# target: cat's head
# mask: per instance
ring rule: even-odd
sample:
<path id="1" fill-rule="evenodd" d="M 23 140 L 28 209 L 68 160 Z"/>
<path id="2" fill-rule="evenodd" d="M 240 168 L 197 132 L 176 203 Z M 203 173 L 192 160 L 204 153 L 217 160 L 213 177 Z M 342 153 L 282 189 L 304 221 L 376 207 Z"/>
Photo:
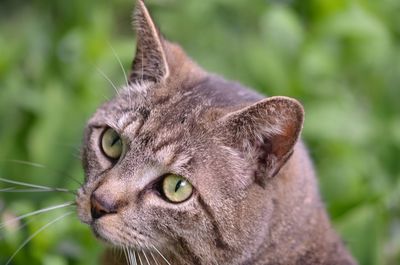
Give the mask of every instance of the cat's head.
<path id="1" fill-rule="evenodd" d="M 86 180 L 77 197 L 79 218 L 89 225 L 98 237 L 116 246 L 126 246 L 137 249 L 150 249 L 154 246 L 173 259 L 184 258 L 189 265 L 206 261 L 210 264 L 232 259 L 246 259 L 265 238 L 269 220 L 273 218 L 275 195 L 271 185 L 282 180 L 278 180 L 298 140 L 303 121 L 303 109 L 297 101 L 284 97 L 273 97 L 265 99 L 237 84 L 205 72 L 187 57 L 180 47 L 165 40 L 160 34 L 142 1 L 138 1 L 135 13 L 135 22 L 137 33 L 137 51 L 127 85 L 119 90 L 115 98 L 102 105 L 88 122 L 83 145 L 83 158 Z"/>

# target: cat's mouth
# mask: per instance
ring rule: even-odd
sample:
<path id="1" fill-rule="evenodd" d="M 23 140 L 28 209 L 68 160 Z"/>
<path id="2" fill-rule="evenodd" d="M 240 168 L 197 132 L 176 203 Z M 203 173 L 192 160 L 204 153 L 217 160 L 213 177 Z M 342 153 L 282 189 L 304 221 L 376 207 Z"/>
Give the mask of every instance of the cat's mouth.
<path id="1" fill-rule="evenodd" d="M 159 240 L 155 240 L 149 236 L 147 236 L 141 232 L 133 232 L 131 228 L 128 230 L 127 226 L 118 224 L 117 215 L 105 217 L 93 221 L 90 225 L 95 236 L 100 240 L 108 244 L 121 251 L 124 255 L 129 264 L 156 264 L 161 265 L 174 264 L 178 264 L 176 258 L 165 248 L 160 245 L 166 245 Z M 124 260 L 123 262 L 116 264 L 125 264 Z M 109 219 L 113 218 L 113 220 Z"/>
<path id="2" fill-rule="evenodd" d="M 143 234 L 139 232 L 134 231 L 122 223 L 117 214 L 113 214 L 102 217 L 98 219 L 93 219 L 90 225 L 91 229 L 96 237 L 100 240 L 108 244 L 110 244 L 116 247 L 128 247 L 132 249 L 143 249 L 147 248 L 147 245 L 151 240 Z"/>
<path id="3" fill-rule="evenodd" d="M 99 220 L 95 220 L 91 222 L 90 226 L 93 233 L 96 237 L 98 239 L 108 244 L 110 244 L 117 247 L 123 247 L 121 246 L 132 245 L 130 244 L 132 243 L 128 244 L 126 236 L 124 236 L 123 232 L 118 229 L 112 225 L 109 225 L 113 223 L 111 222 L 107 222 L 102 224 Z"/>
<path id="4" fill-rule="evenodd" d="M 124 246 L 128 245 L 127 238 L 125 230 L 124 232 L 125 226 L 121 222 L 119 218 L 117 213 L 109 213 L 105 214 L 100 206 L 93 207 L 93 202 L 91 198 L 86 189 L 82 188 L 78 190 L 76 200 L 77 207 L 77 211 L 80 221 L 88 225 L 89 225 L 94 235 L 100 240 L 108 244 L 116 246 Z M 133 243 L 135 243 L 130 241 L 131 245 L 137 245 Z"/>
<path id="5" fill-rule="evenodd" d="M 103 228 L 102 226 L 98 224 L 99 223 L 95 221 L 90 224 L 90 226 L 92 231 L 95 236 L 100 240 L 110 244 L 115 245 L 115 240 L 114 242 L 113 238 L 110 238 L 110 232 L 104 229 Z"/>

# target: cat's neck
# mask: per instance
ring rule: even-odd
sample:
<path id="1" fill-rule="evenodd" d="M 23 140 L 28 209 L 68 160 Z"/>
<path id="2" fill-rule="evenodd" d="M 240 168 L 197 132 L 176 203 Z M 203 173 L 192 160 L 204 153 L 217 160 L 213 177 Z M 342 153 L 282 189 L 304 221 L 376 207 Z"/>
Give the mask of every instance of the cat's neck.
<path id="1" fill-rule="evenodd" d="M 276 178 L 280 180 L 272 184 L 269 188 L 274 189 L 278 197 L 273 200 L 274 208 L 272 222 L 265 234 L 263 243 L 259 247 L 257 252 L 252 255 L 253 259 L 240 263 L 243 264 L 263 265 L 272 264 L 283 264 L 287 265 L 294 264 L 331 264 L 350 265 L 355 263 L 332 228 L 327 214 L 319 196 L 316 180 L 312 166 L 306 150 L 302 143 L 298 143 L 292 156 Z"/>

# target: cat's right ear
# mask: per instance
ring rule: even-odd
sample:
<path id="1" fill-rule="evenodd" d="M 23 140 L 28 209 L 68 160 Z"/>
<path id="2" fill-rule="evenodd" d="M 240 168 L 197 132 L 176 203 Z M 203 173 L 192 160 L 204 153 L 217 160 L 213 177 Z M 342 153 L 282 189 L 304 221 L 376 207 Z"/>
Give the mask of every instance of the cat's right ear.
<path id="1" fill-rule="evenodd" d="M 136 54 L 132 64 L 132 68 L 130 76 L 130 81 L 133 82 L 148 81 L 155 82 L 159 82 L 167 78 L 169 74 L 169 70 L 164 47 L 164 41 L 149 13 L 145 5 L 143 0 L 137 0 L 137 4 L 135 9 L 133 18 L 136 31 L 137 44 L 136 49 Z"/>
<path id="2" fill-rule="evenodd" d="M 292 153 L 294 146 L 299 138 L 303 124 L 304 116 L 304 111 L 302 105 L 297 101 L 293 99 L 285 97 L 270 97 L 242 109 L 227 114 L 219 120 L 218 126 L 218 130 L 224 140 L 224 144 L 241 152 L 242 156 L 252 160 L 255 164 L 255 181 L 263 186 L 268 179 L 276 175 Z"/>

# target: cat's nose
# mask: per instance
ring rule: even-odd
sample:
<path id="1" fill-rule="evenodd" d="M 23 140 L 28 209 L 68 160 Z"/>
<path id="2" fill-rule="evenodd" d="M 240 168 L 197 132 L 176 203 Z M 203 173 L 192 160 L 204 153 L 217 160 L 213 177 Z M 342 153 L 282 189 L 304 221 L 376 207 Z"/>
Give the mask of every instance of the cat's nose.
<path id="1" fill-rule="evenodd" d="M 109 214 L 113 214 L 117 213 L 118 207 L 118 203 L 109 200 L 108 201 L 106 197 L 99 195 L 94 192 L 91 196 L 91 201 L 90 199 L 91 207 L 91 214 L 93 219 L 98 219 L 104 216 Z"/>

